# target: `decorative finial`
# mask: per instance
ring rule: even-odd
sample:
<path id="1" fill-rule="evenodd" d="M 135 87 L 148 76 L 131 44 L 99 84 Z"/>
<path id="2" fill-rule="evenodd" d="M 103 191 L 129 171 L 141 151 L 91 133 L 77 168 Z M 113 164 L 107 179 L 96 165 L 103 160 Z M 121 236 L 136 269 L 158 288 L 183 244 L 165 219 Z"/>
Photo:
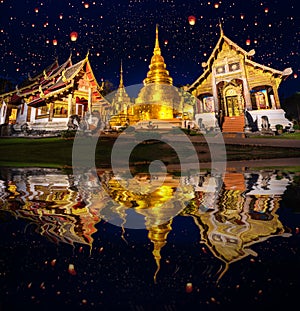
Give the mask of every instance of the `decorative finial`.
<path id="1" fill-rule="evenodd" d="M 89 49 L 88 49 L 85 59 L 87 60 L 89 56 L 89 51 L 90 53 Z"/>
<path id="2" fill-rule="evenodd" d="M 219 21 L 220 33 L 222 37 L 224 34 L 224 33 L 221 20 L 219 17 Z"/>

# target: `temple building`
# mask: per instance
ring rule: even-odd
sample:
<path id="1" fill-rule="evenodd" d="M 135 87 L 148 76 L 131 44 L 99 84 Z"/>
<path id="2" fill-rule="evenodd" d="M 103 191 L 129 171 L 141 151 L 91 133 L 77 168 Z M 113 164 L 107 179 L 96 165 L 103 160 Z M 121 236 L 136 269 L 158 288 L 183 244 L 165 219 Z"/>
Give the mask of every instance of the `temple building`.
<path id="1" fill-rule="evenodd" d="M 89 61 L 87 53 L 85 58 L 77 63 L 72 64 L 71 56 L 61 65 L 56 61 L 41 73 L 28 79 L 21 88 L 17 87 L 14 91 L 0 95 L 1 104 L 0 111 L 1 115 L 0 120 L 0 125 L 2 125 L 2 135 L 7 135 L 15 133 L 35 132 L 40 133 L 48 132 L 52 133 L 70 129 L 76 129 L 80 126 L 92 130 L 100 126 L 99 119 L 106 123 L 106 111 L 109 104 L 100 93 L 101 89 L 96 80 Z"/>
<path id="2" fill-rule="evenodd" d="M 204 71 L 197 80 L 188 87 L 188 91 L 199 99 L 195 113 L 195 122 L 200 128 L 207 129 L 213 129 L 220 128 L 224 132 L 237 132 L 274 131 L 277 123 L 288 129 L 292 126 L 291 122 L 285 118 L 285 112 L 281 108 L 278 93 L 279 84 L 284 80 L 292 73 L 292 69 L 288 68 L 282 71 L 268 67 L 253 61 L 254 50 L 247 51 L 242 48 L 225 36 L 221 26 L 220 37 L 207 62 L 202 63 Z"/>

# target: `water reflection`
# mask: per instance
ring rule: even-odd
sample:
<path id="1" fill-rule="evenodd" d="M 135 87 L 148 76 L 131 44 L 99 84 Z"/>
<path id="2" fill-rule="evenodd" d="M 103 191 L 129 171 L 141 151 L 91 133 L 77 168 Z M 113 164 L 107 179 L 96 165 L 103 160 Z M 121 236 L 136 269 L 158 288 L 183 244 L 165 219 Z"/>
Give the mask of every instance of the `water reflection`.
<path id="1" fill-rule="evenodd" d="M 82 177 L 89 186 L 85 189 L 79 187 L 80 183 L 71 175 L 55 169 L 1 169 L 0 184 L 0 202 L 1 210 L 11 213 L 18 219 L 23 218 L 36 225 L 37 232 L 55 243 L 82 244 L 92 246 L 97 223 L 112 216 L 118 219 L 122 232 L 121 238 L 125 239 L 126 223 L 128 216 L 133 210 L 145 221 L 149 239 L 153 244 L 152 254 L 157 266 L 154 276 L 155 281 L 160 267 L 161 251 L 167 242 L 168 235 L 172 230 L 174 210 L 182 217 L 192 217 L 199 230 L 199 242 L 205 244 L 214 256 L 221 260 L 224 264 L 219 274 L 220 279 L 227 270 L 230 264 L 248 256 L 257 254 L 251 248 L 254 244 L 263 242 L 271 237 L 281 236 L 285 237 L 289 236 L 279 218 L 277 212 L 280 207 L 279 203 L 283 194 L 294 177 L 290 174 L 284 174 L 277 170 L 228 170 L 224 176 L 211 176 L 208 170 L 192 176 L 178 177 L 169 174 L 161 180 L 158 173 L 154 179 L 146 174 L 136 174 L 130 185 L 124 186 L 120 181 L 120 176 L 115 176 L 109 171 L 99 171 L 99 177 L 88 174 Z M 184 184 L 184 191 L 176 195 L 178 200 L 168 205 L 169 199 L 173 197 L 179 183 Z M 141 183 L 148 186 L 152 191 L 145 193 L 136 189 Z M 111 205 L 111 197 L 115 203 Z"/>

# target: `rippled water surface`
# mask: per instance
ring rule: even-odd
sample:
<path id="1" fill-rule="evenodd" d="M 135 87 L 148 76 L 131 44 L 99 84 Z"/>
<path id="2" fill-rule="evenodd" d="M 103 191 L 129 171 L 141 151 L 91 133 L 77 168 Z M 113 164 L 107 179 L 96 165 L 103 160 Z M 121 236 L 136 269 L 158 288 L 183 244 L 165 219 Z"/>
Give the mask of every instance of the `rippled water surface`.
<path id="1" fill-rule="evenodd" d="M 70 173 L 55 169 L 29 168 L 1 168 L 0 173 L 0 257 L 1 295 L 0 310 L 19 310 L 26 307 L 38 310 L 68 309 L 123 310 L 164 310 L 195 309 L 200 310 L 221 309 L 276 309 L 280 306 L 288 307 L 297 302 L 300 291 L 300 169 L 286 167 L 282 168 L 245 168 L 231 169 L 221 176 L 212 176 L 209 171 L 182 177 L 170 174 L 163 178 L 159 175 L 136 174 L 128 185 L 121 184 L 122 174 L 115 176 L 109 171 L 98 171 L 98 177 L 88 173 L 79 181 Z M 133 229 L 135 223 L 142 224 L 143 229 Z M 183 187 L 181 192 L 175 191 L 180 183 Z"/>

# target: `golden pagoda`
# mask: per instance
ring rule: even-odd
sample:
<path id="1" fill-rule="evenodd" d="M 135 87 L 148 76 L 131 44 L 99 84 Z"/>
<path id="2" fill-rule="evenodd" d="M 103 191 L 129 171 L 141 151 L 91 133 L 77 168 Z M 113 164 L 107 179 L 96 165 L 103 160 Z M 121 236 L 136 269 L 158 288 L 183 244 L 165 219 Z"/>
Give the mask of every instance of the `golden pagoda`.
<path id="1" fill-rule="evenodd" d="M 130 121 L 135 118 L 134 117 L 132 111 L 132 103 L 124 85 L 123 78 L 123 68 L 122 63 L 121 61 L 120 74 L 120 79 L 119 86 L 117 90 L 114 94 L 111 102 L 112 104 L 112 116 L 109 123 L 112 128 L 116 128 L 129 125 Z"/>
<path id="2" fill-rule="evenodd" d="M 143 80 L 144 85 L 140 91 L 138 96 L 136 99 L 134 109 L 134 114 L 141 120 L 148 120 L 152 119 L 165 120 L 172 120 L 174 117 L 180 106 L 181 98 L 177 90 L 173 85 L 173 80 L 170 76 L 165 63 L 164 59 L 161 54 L 161 50 L 159 45 L 158 30 L 158 25 L 156 25 L 156 30 L 155 45 L 147 77 Z"/>

